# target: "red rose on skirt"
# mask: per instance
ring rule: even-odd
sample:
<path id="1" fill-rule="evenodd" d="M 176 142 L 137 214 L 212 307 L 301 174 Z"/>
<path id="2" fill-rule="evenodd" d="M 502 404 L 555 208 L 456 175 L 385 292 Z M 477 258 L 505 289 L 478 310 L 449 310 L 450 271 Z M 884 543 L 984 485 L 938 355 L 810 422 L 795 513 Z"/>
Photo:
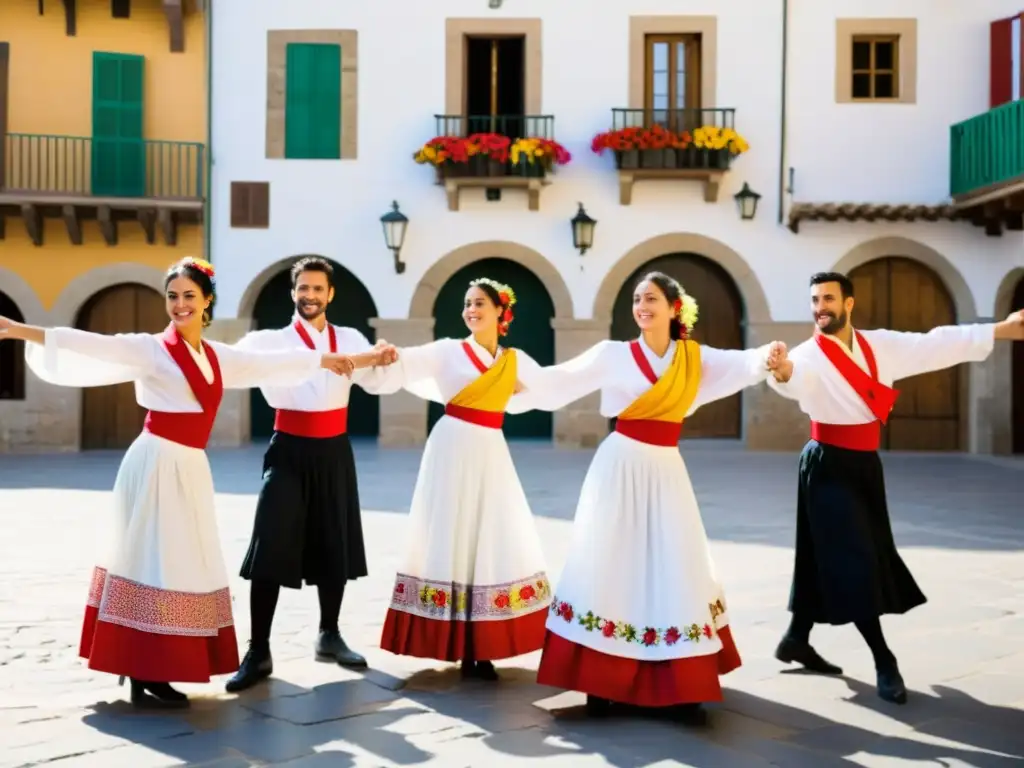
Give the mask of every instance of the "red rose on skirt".
<path id="1" fill-rule="evenodd" d="M 433 601 L 436 606 L 440 607 L 444 607 L 447 603 L 447 593 L 443 590 L 438 590 L 433 597 Z"/>
<path id="2" fill-rule="evenodd" d="M 657 631 L 652 628 L 647 628 L 643 635 L 642 641 L 644 645 L 649 646 L 653 646 L 657 641 Z"/>
<path id="3" fill-rule="evenodd" d="M 601 629 L 602 634 L 607 638 L 611 638 L 615 636 L 616 627 L 615 623 L 610 621 L 605 621 Z"/>
<path id="4" fill-rule="evenodd" d="M 567 623 L 571 621 L 574 615 L 572 607 L 568 603 L 562 602 L 559 606 L 558 613 Z"/>
<path id="5" fill-rule="evenodd" d="M 520 597 L 523 601 L 531 599 L 535 596 L 535 591 L 533 587 L 529 585 L 526 585 L 521 588 L 520 593 Z"/>
<path id="6" fill-rule="evenodd" d="M 510 605 L 510 596 L 506 593 L 500 593 L 495 597 L 494 602 L 495 606 L 500 609 L 504 609 Z"/>
<path id="7" fill-rule="evenodd" d="M 668 629 L 665 634 L 665 641 L 667 645 L 675 645 L 681 638 L 681 634 L 678 628 L 673 626 Z"/>
<path id="8" fill-rule="evenodd" d="M 711 625 L 705 624 L 703 628 L 703 633 L 709 640 L 712 636 L 712 630 Z"/>
<path id="9" fill-rule="evenodd" d="M 395 593 L 400 594 L 404 594 L 405 588 L 405 587 L 404 583 L 398 583 L 395 588 Z"/>

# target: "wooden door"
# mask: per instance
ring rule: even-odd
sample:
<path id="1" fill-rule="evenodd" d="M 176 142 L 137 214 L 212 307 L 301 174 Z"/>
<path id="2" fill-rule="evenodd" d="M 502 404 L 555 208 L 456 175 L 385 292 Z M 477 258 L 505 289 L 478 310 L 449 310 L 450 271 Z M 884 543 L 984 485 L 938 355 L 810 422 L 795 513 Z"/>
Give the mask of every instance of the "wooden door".
<path id="1" fill-rule="evenodd" d="M 1013 437 L 1013 453 L 1018 454 L 1024 454 L 1024 341 L 1014 341 L 1012 345 L 1012 371 L 1011 386 Z M 1024 277 L 1017 284 L 1012 304 L 1012 310 L 1024 309 Z"/>
<path id="2" fill-rule="evenodd" d="M 679 281 L 687 293 L 695 298 L 700 308 L 699 317 L 692 338 L 700 343 L 723 349 L 744 349 L 743 304 L 738 289 L 729 275 L 721 266 L 707 258 L 694 254 L 673 254 L 660 257 L 648 263 L 634 273 L 622 286 L 614 304 L 611 337 L 616 340 L 629 340 L 637 337 L 638 331 L 632 312 L 632 298 L 637 282 L 649 271 L 661 271 Z M 740 438 L 742 433 L 742 392 L 704 406 L 686 420 L 683 432 L 683 438 Z"/>
<path id="3" fill-rule="evenodd" d="M 112 386 L 87 388 L 82 390 L 81 446 L 83 450 L 98 449 L 124 449 L 138 436 L 142 428 L 146 411 L 136 403 L 134 383 L 126 383 Z M 77 326 L 82 329 L 99 333 L 110 334 L 136 332 L 159 333 L 168 323 L 163 297 L 151 288 L 133 284 L 122 284 L 104 290 L 94 296 L 81 310 Z"/>
<path id="4" fill-rule="evenodd" d="M 542 366 L 552 365 L 555 361 L 554 331 L 551 326 L 554 310 L 553 301 L 540 279 L 529 269 L 514 261 L 498 258 L 488 258 L 473 263 L 456 272 L 442 287 L 435 301 L 435 338 L 466 338 L 469 333 L 462 318 L 465 294 L 472 280 L 485 277 L 510 285 L 516 294 L 517 302 L 514 320 L 510 326 L 508 335 L 501 340 L 501 344 L 522 349 Z M 503 429 L 505 436 L 511 438 L 552 438 L 553 414 L 545 411 L 531 411 L 526 413 L 506 416 Z M 443 406 L 431 402 L 428 414 L 428 428 L 432 428 L 443 413 Z"/>
<path id="5" fill-rule="evenodd" d="M 370 319 L 377 316 L 376 306 L 368 290 L 353 274 L 336 262 L 331 262 L 334 269 L 335 297 L 326 311 L 328 321 L 339 326 L 352 328 L 362 333 L 372 345 L 375 341 L 375 330 L 369 324 Z M 254 316 L 257 329 L 275 329 L 291 325 L 296 310 L 291 298 L 290 266 L 271 279 L 260 293 L 255 306 Z M 379 433 L 379 397 L 366 392 L 360 386 L 353 386 L 350 391 L 348 426 L 349 436 L 376 437 Z M 274 411 L 267 403 L 259 389 L 252 389 L 250 398 L 251 436 L 254 440 L 268 438 L 273 433 Z"/>
<path id="6" fill-rule="evenodd" d="M 926 332 L 938 326 L 956 323 L 956 313 L 952 298 L 938 276 L 927 267 L 909 258 L 889 257 L 870 262 L 852 271 L 849 276 L 855 288 L 854 327 L 865 329 L 886 328 L 899 331 Z M 961 366 L 896 381 L 900 395 L 882 436 L 882 448 L 892 450 L 960 451 L 960 396 Z"/>

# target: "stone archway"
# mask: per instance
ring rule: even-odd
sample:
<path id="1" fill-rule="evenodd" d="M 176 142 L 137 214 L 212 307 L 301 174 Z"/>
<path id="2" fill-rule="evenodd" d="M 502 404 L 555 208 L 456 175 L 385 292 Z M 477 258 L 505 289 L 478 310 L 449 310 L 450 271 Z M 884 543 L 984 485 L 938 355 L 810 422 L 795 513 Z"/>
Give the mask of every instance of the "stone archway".
<path id="1" fill-rule="evenodd" d="M 0 285 L 3 291 L 18 308 L 25 322 L 29 324 L 46 326 L 50 324 L 49 314 L 33 289 L 18 273 L 0 266 Z"/>
<path id="2" fill-rule="evenodd" d="M 998 454 L 1024 454 L 1024 342 L 996 343 L 992 358 L 992 391 L 986 408 L 991 414 L 992 452 Z M 1024 308 L 1024 267 L 1019 267 L 1010 271 L 1002 280 L 996 294 L 993 318 L 997 321 L 1003 319 L 1012 311 Z"/>
<path id="3" fill-rule="evenodd" d="M 737 252 L 720 241 L 695 233 L 671 233 L 654 237 L 639 244 L 624 255 L 607 273 L 596 294 L 593 309 L 593 317 L 596 322 L 611 324 L 615 300 L 624 282 L 642 266 L 664 255 L 674 253 L 690 253 L 697 254 L 718 264 L 729 274 L 741 294 L 744 306 L 744 323 L 748 326 L 772 323 L 767 298 L 753 270 Z"/>
<path id="4" fill-rule="evenodd" d="M 81 274 L 70 282 L 58 296 L 51 310 L 51 323 L 56 326 L 73 326 L 81 310 L 88 300 L 108 287 L 124 284 L 136 284 L 151 288 L 163 296 L 164 288 L 164 273 L 158 269 L 137 263 L 126 262 L 102 266 Z"/>

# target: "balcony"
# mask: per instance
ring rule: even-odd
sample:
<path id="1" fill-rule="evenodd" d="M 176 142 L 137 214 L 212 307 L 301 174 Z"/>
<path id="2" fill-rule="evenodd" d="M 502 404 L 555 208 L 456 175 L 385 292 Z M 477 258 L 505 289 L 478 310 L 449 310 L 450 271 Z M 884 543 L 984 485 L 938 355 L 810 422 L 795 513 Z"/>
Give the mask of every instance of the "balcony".
<path id="1" fill-rule="evenodd" d="M 526 192 L 529 211 L 539 211 L 541 189 L 549 184 L 556 167 L 570 161 L 569 153 L 554 140 L 554 117 L 549 115 L 489 115 L 483 116 L 435 115 L 435 137 L 422 146 L 414 157 L 417 163 L 434 166 L 436 183 L 446 189 L 449 211 L 459 211 L 461 191 L 466 188 L 484 188 L 489 201 L 500 200 L 503 189 L 521 189 Z"/>
<path id="2" fill-rule="evenodd" d="M 986 112 L 950 127 L 950 195 L 961 216 L 984 228 L 989 236 L 1000 236 L 1004 230 L 1024 231 L 1024 99 L 1000 105 Z"/>
<path id="3" fill-rule="evenodd" d="M 206 193 L 205 147 L 199 143 L 126 139 L 108 139 L 32 134 L 10 133 L 4 137 L 0 161 L 0 240 L 3 236 L 6 216 L 20 216 L 33 243 L 43 245 L 43 218 L 60 218 L 65 222 L 69 238 L 76 245 L 82 244 L 81 219 L 97 220 L 106 243 L 116 245 L 119 221 L 135 221 L 142 227 L 148 243 L 155 243 L 158 226 L 166 243 L 176 244 L 178 223 L 201 223 Z"/>
<path id="4" fill-rule="evenodd" d="M 730 170 L 734 157 L 747 150 L 747 143 L 735 130 L 735 108 L 695 109 L 637 109 L 615 108 L 612 112 L 612 129 L 593 137 L 592 150 L 599 155 L 609 150 L 614 157 L 620 184 L 620 205 L 631 205 L 634 182 L 641 180 L 697 180 L 703 182 L 705 202 L 717 203 L 721 179 Z"/>

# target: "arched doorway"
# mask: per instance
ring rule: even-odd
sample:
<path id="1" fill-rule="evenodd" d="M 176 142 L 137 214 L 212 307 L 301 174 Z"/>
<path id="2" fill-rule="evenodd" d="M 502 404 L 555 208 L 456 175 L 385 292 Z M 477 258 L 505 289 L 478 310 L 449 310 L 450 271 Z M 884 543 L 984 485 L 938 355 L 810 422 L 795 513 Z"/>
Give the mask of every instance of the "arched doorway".
<path id="1" fill-rule="evenodd" d="M 372 344 L 375 339 L 375 332 L 368 322 L 378 314 L 372 297 L 361 281 L 341 265 L 332 261 L 335 298 L 328 306 L 327 317 L 332 324 L 353 328 L 363 333 Z M 256 301 L 253 314 L 257 330 L 280 328 L 291 324 L 295 311 L 291 296 L 290 264 L 264 285 Z M 353 386 L 350 394 L 348 429 L 351 436 L 377 436 L 379 431 L 379 397 L 366 393 L 361 387 Z M 274 413 L 258 389 L 252 389 L 250 399 L 252 439 L 267 438 L 273 433 Z"/>
<path id="2" fill-rule="evenodd" d="M 89 299 L 79 312 L 75 327 L 85 330 L 105 334 L 128 333 L 158 333 L 167 326 L 168 320 L 162 296 L 150 287 L 136 284 L 120 284 L 102 290 Z M 82 392 L 81 443 L 82 450 L 99 449 L 121 449 L 126 447 L 140 434 L 146 412 L 136 401 L 134 384 L 130 382 L 111 386 L 84 388 Z"/>
<path id="3" fill-rule="evenodd" d="M 0 400 L 25 400 L 25 375 L 24 342 L 8 340 L 0 343 Z M 24 318 L 19 308 L 12 299 L 0 291 L 0 315 L 8 318 L 16 322 L 24 322 Z"/>
<path id="4" fill-rule="evenodd" d="M 468 333 L 461 316 L 465 293 L 471 280 L 482 277 L 487 277 L 510 285 L 516 293 L 518 311 L 507 336 L 501 343 L 522 349 L 543 366 L 555 364 L 554 332 L 550 324 L 555 312 L 553 300 L 541 280 L 528 268 L 514 261 L 501 258 L 486 258 L 474 262 L 455 272 L 439 290 L 434 306 L 435 338 L 464 338 Z M 505 417 L 504 433 L 508 437 L 550 438 L 552 434 L 552 413 L 540 411 L 532 411 L 528 413 Z M 443 406 L 431 402 L 428 414 L 428 430 L 443 415 Z"/>
<path id="5" fill-rule="evenodd" d="M 1015 340 L 1012 344 L 1012 376 L 1011 381 L 1012 393 L 1013 453 L 1018 454 L 1024 454 L 1024 342 Z M 1012 302 L 1012 310 L 1024 309 L 1024 277 L 1017 284 Z"/>
<path id="6" fill-rule="evenodd" d="M 855 292 L 854 326 L 865 330 L 881 328 L 910 332 L 926 332 L 938 326 L 957 323 L 956 308 L 950 293 L 937 274 L 928 267 L 912 259 L 900 257 L 884 257 L 861 265 L 849 273 Z M 900 396 L 883 432 L 882 448 L 893 450 L 957 451 L 961 449 L 960 432 L 961 366 L 897 381 Z"/>
<path id="7" fill-rule="evenodd" d="M 637 329 L 632 313 L 632 299 L 635 286 L 644 274 L 651 271 L 661 271 L 679 281 L 687 292 L 695 298 L 700 308 L 699 320 L 694 329 L 693 338 L 698 342 L 722 349 L 744 349 L 744 305 L 737 286 L 725 269 L 710 259 L 693 253 L 677 253 L 662 256 L 648 262 L 634 272 L 623 284 L 615 300 L 612 315 L 611 338 L 615 340 L 628 340 L 636 337 Z M 685 422 L 684 438 L 740 438 L 742 428 L 742 414 L 741 393 L 704 406 Z"/>

